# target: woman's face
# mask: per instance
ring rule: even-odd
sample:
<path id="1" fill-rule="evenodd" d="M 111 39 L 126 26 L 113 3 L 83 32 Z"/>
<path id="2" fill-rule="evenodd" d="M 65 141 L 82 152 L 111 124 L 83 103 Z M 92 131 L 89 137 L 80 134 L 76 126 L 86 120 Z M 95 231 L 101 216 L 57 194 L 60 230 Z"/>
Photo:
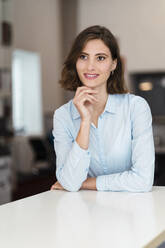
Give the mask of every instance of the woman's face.
<path id="1" fill-rule="evenodd" d="M 112 60 L 111 52 L 110 52 L 109 48 L 105 45 L 103 41 L 99 39 L 96 39 L 88 41 L 81 53 L 76 63 L 76 67 L 78 75 L 80 80 L 83 84 L 84 85 L 91 88 L 101 88 L 99 87 L 106 89 L 107 81 L 110 75 L 111 71 L 112 71 L 116 68 L 117 62 L 116 60 Z"/>

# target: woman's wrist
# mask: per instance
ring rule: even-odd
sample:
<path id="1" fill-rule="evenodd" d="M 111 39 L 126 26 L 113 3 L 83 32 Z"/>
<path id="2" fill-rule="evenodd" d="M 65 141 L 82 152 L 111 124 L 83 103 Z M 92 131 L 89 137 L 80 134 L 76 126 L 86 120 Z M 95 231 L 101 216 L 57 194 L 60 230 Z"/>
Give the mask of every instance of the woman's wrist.
<path id="1" fill-rule="evenodd" d="M 80 125 L 80 129 L 76 139 L 76 141 L 79 145 L 82 148 L 86 150 L 88 149 L 89 141 L 90 125 L 90 121 L 88 120 L 82 120 Z"/>
<path id="2" fill-rule="evenodd" d="M 81 123 L 81 125 L 90 125 L 91 123 L 91 118 L 82 118 Z"/>

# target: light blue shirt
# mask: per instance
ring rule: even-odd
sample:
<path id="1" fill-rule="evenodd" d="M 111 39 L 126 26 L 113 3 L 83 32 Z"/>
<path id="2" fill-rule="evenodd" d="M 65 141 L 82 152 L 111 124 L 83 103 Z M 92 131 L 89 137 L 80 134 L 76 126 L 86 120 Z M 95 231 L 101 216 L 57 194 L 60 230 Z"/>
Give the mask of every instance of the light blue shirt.
<path id="1" fill-rule="evenodd" d="M 141 97 L 129 93 L 125 94 L 110 94 L 103 112 L 99 117 L 97 129 L 92 123 L 90 129 L 90 140 L 88 150 L 84 150 L 77 144 L 76 140 L 80 127 L 81 120 L 80 115 L 72 100 L 55 111 L 53 123 L 53 128 L 54 144 L 56 155 L 56 177 L 60 184 L 68 191 L 78 191 L 81 187 L 82 183 L 89 177 L 96 177 L 96 186 L 97 190 L 106 191 L 119 191 L 142 192 L 146 192 L 151 190 L 153 184 L 155 156 L 152 127 L 152 115 L 148 103 Z"/>

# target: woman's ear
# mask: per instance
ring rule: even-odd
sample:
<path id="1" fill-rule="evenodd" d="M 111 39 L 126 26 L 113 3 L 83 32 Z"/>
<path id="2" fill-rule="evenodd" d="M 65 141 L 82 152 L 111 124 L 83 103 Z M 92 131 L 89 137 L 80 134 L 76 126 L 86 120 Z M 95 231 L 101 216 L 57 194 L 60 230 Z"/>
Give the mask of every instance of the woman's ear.
<path id="1" fill-rule="evenodd" d="M 114 71 L 116 69 L 117 63 L 117 59 L 114 59 L 112 63 L 112 70 Z"/>

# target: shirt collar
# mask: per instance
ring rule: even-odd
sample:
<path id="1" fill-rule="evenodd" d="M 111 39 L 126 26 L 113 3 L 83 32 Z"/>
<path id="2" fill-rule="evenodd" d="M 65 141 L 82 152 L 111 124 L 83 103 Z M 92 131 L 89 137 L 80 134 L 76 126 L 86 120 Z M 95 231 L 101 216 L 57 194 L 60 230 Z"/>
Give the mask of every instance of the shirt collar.
<path id="1" fill-rule="evenodd" d="M 105 108 L 103 112 L 103 113 L 106 112 L 113 113 L 114 115 L 117 111 L 116 95 L 117 94 L 109 94 L 108 97 Z M 73 118 L 74 119 L 80 118 L 80 115 L 72 100 L 72 104 L 70 105 L 72 105 L 71 109 Z"/>
<path id="2" fill-rule="evenodd" d="M 115 114 L 117 110 L 116 106 L 117 108 L 116 101 L 116 95 L 114 94 L 109 94 L 108 97 L 105 108 L 103 112 L 104 113 L 105 112 L 114 113 Z"/>
<path id="3" fill-rule="evenodd" d="M 74 120 L 75 119 L 76 119 L 80 117 L 80 115 L 78 111 L 73 102 L 73 99 L 71 102 L 71 112 Z"/>

